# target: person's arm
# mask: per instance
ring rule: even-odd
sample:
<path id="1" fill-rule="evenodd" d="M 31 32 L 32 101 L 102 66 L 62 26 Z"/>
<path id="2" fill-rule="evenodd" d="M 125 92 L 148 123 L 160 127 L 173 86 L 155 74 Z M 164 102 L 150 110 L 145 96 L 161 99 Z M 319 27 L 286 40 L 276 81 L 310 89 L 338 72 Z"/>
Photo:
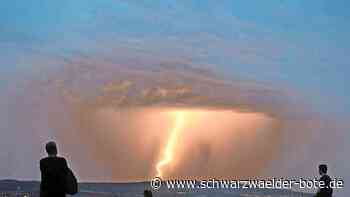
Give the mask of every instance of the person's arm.
<path id="1" fill-rule="evenodd" d="M 41 179 L 41 188 L 40 186 L 41 190 L 42 190 L 44 183 L 43 185 L 43 181 L 45 181 L 45 174 L 43 162 L 44 161 L 40 160 L 40 164 L 38 165 L 40 165 Z"/>
<path id="2" fill-rule="evenodd" d="M 46 188 L 45 181 L 47 180 L 45 176 L 46 176 L 45 170 L 44 167 L 43 160 L 40 160 L 40 165 L 39 163 L 40 167 L 41 176 L 40 191 L 40 197 L 46 197 L 45 192 Z"/>
<path id="3" fill-rule="evenodd" d="M 321 189 L 318 185 L 319 188 L 318 188 L 316 193 L 314 197 L 320 197 L 321 195 Z M 324 179 L 323 175 L 319 180 L 320 181 L 325 181 L 322 179 Z"/>
<path id="4" fill-rule="evenodd" d="M 64 157 L 63 160 L 63 167 L 66 173 L 69 169 L 68 164 L 67 165 L 67 161 Z"/>
<path id="5" fill-rule="evenodd" d="M 68 174 L 69 170 L 68 164 L 66 159 L 64 158 L 62 158 L 62 168 L 65 175 Z"/>

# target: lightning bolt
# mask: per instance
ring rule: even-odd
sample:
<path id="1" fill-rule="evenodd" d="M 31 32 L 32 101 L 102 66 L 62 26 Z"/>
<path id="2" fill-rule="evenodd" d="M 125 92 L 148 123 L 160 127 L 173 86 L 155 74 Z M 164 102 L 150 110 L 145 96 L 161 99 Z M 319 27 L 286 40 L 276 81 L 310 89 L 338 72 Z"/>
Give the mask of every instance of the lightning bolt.
<path id="1" fill-rule="evenodd" d="M 178 112 L 174 112 L 175 118 L 175 124 L 173 128 L 171 130 L 170 136 L 169 136 L 162 159 L 157 163 L 156 167 L 157 173 L 157 177 L 161 177 L 163 176 L 163 172 L 162 171 L 163 167 L 167 165 L 173 160 L 175 147 L 177 142 L 178 138 L 180 132 L 183 128 L 185 120 L 185 116 L 184 112 L 180 111 L 176 111 Z"/>

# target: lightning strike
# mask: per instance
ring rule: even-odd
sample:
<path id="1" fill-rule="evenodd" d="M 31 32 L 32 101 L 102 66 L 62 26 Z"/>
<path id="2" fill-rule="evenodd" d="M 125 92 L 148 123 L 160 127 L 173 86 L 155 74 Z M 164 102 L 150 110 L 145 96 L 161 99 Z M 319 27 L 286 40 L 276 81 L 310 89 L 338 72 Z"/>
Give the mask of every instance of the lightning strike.
<path id="1" fill-rule="evenodd" d="M 163 170 L 162 172 L 163 167 L 167 165 L 173 161 L 174 154 L 175 148 L 178 138 L 180 132 L 183 128 L 185 120 L 185 116 L 184 112 L 178 111 L 174 113 L 175 117 L 175 124 L 171 131 L 162 159 L 157 163 L 156 167 L 157 173 L 157 177 L 162 177 L 163 175 Z"/>

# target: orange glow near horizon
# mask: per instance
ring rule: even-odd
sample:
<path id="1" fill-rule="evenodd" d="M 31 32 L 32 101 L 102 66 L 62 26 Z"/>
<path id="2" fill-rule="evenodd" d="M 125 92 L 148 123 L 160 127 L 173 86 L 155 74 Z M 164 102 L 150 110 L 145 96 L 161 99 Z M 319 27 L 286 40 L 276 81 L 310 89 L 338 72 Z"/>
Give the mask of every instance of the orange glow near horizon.
<path id="1" fill-rule="evenodd" d="M 204 178 L 209 178 L 213 177 L 224 178 L 232 177 L 237 178 L 244 178 L 251 177 L 263 171 L 269 162 L 278 155 L 280 136 L 276 120 L 263 113 L 249 112 L 242 112 L 229 109 L 203 108 L 180 108 L 170 107 L 134 108 L 118 109 L 106 107 L 87 113 L 80 114 L 83 119 L 75 122 L 85 122 L 77 129 L 79 133 L 70 132 L 70 137 L 65 138 L 65 142 L 82 135 L 83 139 L 96 162 L 93 167 L 103 167 L 110 173 L 111 181 L 123 182 L 128 181 L 140 181 L 149 180 L 157 176 L 163 179 Z M 247 167 L 250 171 L 244 171 Z M 100 180 L 106 180 L 103 176 Z"/>
<path id="2" fill-rule="evenodd" d="M 174 156 L 175 147 L 178 140 L 178 138 L 182 129 L 183 129 L 185 121 L 185 113 L 182 111 L 175 111 L 177 112 L 173 112 L 175 117 L 175 122 L 174 126 L 171 130 L 171 132 L 168 139 L 163 156 L 156 166 L 157 173 L 157 177 L 162 177 L 163 175 L 163 167 L 169 164 L 173 160 Z"/>

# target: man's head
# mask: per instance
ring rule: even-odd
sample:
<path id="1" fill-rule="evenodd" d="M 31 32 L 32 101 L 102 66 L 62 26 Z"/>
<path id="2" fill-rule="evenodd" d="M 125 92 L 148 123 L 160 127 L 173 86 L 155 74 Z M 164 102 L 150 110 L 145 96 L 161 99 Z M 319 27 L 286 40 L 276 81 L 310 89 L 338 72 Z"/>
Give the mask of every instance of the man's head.
<path id="1" fill-rule="evenodd" d="M 56 156 L 58 152 L 56 143 L 52 141 L 50 142 L 48 142 L 45 147 L 46 149 L 47 154 L 50 156 Z"/>
<path id="2" fill-rule="evenodd" d="M 319 167 L 319 173 L 320 175 L 327 174 L 327 165 L 325 164 L 320 164 Z"/>

